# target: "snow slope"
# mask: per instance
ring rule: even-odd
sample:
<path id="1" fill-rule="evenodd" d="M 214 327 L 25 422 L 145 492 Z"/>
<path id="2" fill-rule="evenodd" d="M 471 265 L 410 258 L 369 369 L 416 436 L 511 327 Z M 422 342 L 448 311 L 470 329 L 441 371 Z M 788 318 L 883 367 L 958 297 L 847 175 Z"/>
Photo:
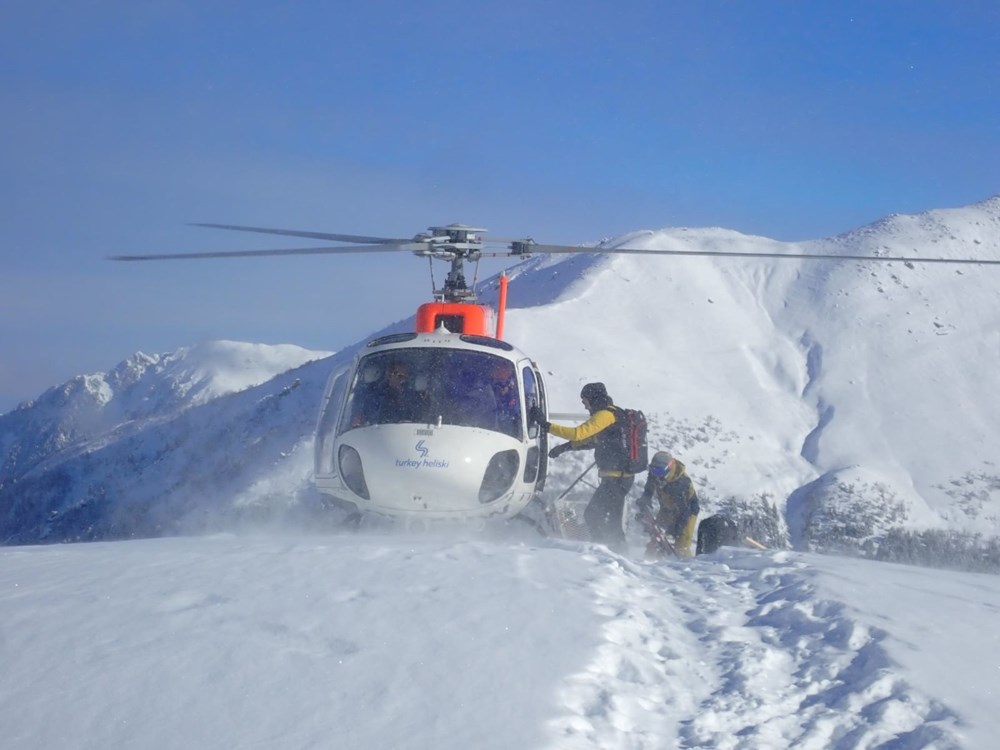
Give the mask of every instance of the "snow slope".
<path id="1" fill-rule="evenodd" d="M 581 384 L 602 379 L 618 403 L 643 408 L 651 418 L 656 444 L 683 456 L 710 501 L 731 497 L 776 502 L 789 524 L 792 541 L 800 545 L 855 525 L 854 547 L 896 525 L 914 529 L 950 527 L 994 537 L 1000 534 L 1000 402 L 994 395 L 1000 383 L 1000 267 L 888 265 L 855 262 L 734 260 L 610 255 L 599 261 L 577 257 L 556 266 L 542 260 L 533 273 L 557 276 L 575 263 L 588 265 L 552 304 L 511 312 L 507 324 L 508 336 L 547 365 L 557 406 L 574 407 Z M 857 231 L 826 240 L 789 244 L 718 229 L 671 229 L 626 238 L 630 246 L 651 248 L 1000 258 L 1000 196 L 973 206 L 910 217 L 896 216 Z M 518 300 L 519 277 L 512 284 L 511 299 Z"/>
<path id="2" fill-rule="evenodd" d="M 222 536 L 0 549 L 0 724 L 4 748 L 367 748 L 529 748 L 650 750 L 664 748 L 851 750 L 862 748 L 990 748 L 998 734 L 1000 578 L 801 553 L 727 550 L 689 562 L 640 563 L 584 543 L 361 534 L 357 536 Z"/>

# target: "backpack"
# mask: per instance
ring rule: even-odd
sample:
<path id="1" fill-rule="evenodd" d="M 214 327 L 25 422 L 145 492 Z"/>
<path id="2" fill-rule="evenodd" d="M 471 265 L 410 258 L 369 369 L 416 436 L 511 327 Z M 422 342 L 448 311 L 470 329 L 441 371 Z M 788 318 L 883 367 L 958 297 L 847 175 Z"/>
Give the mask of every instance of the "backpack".
<path id="1" fill-rule="evenodd" d="M 739 534 L 737 525 L 733 520 L 723 515 L 717 514 L 701 521 L 698 526 L 696 554 L 711 554 L 723 546 L 731 546 L 738 544 Z"/>
<path id="2" fill-rule="evenodd" d="M 622 427 L 619 431 L 620 445 L 616 446 L 620 455 L 621 471 L 634 474 L 645 471 L 648 465 L 647 422 L 642 411 L 617 407 L 613 407 L 616 420 Z"/>

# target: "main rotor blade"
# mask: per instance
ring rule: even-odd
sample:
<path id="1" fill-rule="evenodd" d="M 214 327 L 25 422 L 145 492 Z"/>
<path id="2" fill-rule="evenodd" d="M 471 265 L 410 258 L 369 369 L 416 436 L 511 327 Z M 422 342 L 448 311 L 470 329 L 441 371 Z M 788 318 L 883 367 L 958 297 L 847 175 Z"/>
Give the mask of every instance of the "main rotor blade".
<path id="1" fill-rule="evenodd" d="M 583 253 L 587 254 L 606 253 L 617 253 L 709 257 L 728 257 L 831 260 L 837 261 L 848 260 L 886 262 L 957 264 L 975 264 L 1000 265 L 1000 260 L 960 258 L 956 259 L 931 257 L 931 258 L 891 256 L 831 255 L 816 253 L 741 252 L 729 251 L 669 250 L 627 248 L 602 248 L 598 247 L 530 244 L 525 253 Z"/>
<path id="2" fill-rule="evenodd" d="M 253 257 L 306 255 L 380 252 L 413 251 L 426 249 L 426 243 L 411 243 L 407 244 L 368 245 L 335 247 L 299 248 L 293 249 L 261 250 L 183 253 L 156 254 L 146 255 L 127 255 L 109 256 L 108 260 L 127 261 L 220 258 Z"/>
<path id="3" fill-rule="evenodd" d="M 401 239 L 352 235 L 267 228 L 207 223 L 193 223 L 192 226 L 258 233 L 308 238 L 332 241 L 378 244 L 401 244 L 411 242 L 413 238 Z"/>

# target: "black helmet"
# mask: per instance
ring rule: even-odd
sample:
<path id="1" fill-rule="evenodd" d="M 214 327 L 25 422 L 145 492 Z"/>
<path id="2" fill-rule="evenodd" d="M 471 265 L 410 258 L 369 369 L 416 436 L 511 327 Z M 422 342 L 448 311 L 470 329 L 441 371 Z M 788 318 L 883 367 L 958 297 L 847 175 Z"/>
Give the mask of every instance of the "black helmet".
<path id="1" fill-rule="evenodd" d="M 579 396 L 583 399 L 590 400 L 608 399 L 609 397 L 605 385 L 600 382 L 592 382 L 584 385 Z"/>
<path id="2" fill-rule="evenodd" d="M 580 393 L 581 399 L 585 400 L 593 406 L 598 408 L 606 406 L 612 402 L 604 384 L 600 382 L 586 383 Z"/>

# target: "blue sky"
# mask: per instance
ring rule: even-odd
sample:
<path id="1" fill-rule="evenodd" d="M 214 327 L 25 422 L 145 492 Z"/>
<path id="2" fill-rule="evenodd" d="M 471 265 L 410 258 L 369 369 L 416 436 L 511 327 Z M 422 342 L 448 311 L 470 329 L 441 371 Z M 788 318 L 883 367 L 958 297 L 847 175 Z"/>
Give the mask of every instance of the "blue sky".
<path id="1" fill-rule="evenodd" d="M 0 350 L 0 413 L 75 374 L 108 369 L 133 351 L 162 352 L 217 337 L 334 350 L 389 322 L 405 317 L 430 294 L 426 264 L 409 256 L 126 264 L 104 261 L 108 254 L 297 246 L 273 239 L 188 227 L 187 222 L 220 222 L 407 237 L 430 225 L 462 220 L 504 236 L 530 235 L 542 242 L 587 242 L 639 229 L 715 225 L 786 240 L 819 238 L 862 226 L 883 216 L 972 203 L 1000 193 L 1000 7 L 994 2 L 398 2 L 58 2 L 8 0 L 0 11 Z"/>

